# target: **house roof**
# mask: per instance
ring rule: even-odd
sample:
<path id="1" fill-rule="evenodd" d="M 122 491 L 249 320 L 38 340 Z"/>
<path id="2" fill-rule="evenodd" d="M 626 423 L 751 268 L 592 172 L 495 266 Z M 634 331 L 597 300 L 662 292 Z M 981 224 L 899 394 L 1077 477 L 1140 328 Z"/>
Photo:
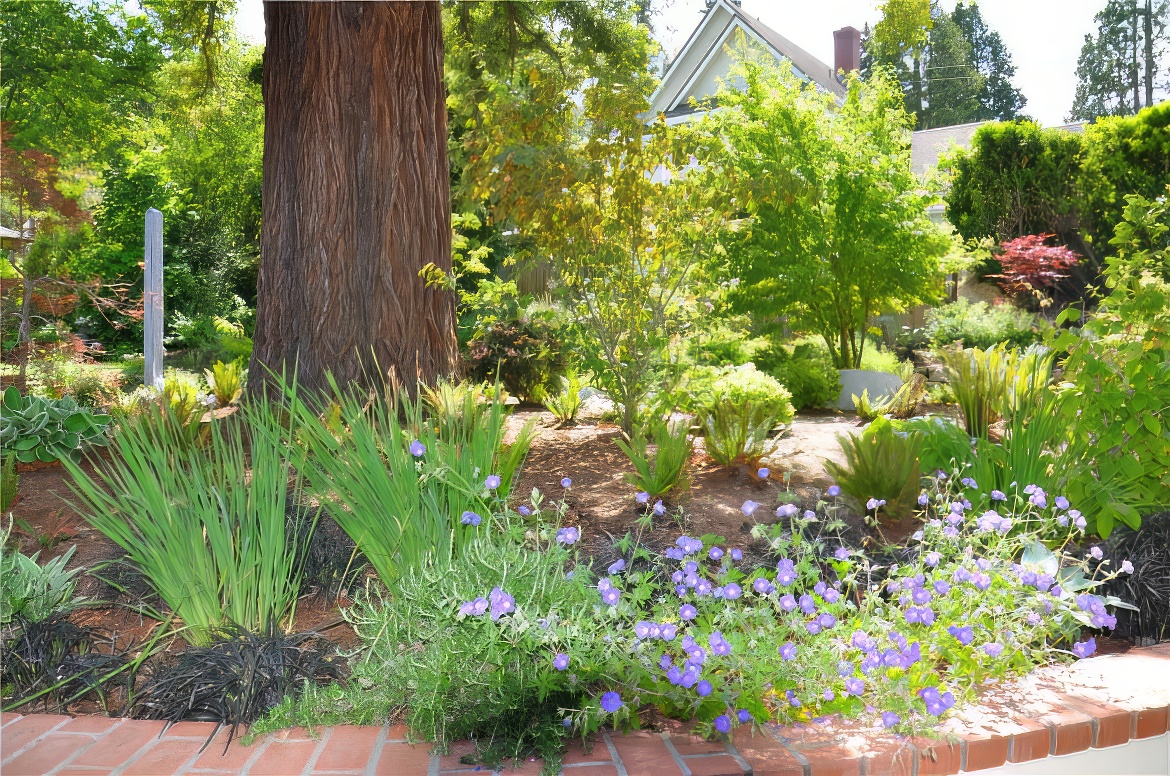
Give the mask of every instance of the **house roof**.
<path id="1" fill-rule="evenodd" d="M 924 175 L 928 169 L 937 166 L 941 155 L 953 145 L 969 148 L 976 130 L 986 122 L 981 121 L 916 131 L 912 133 L 911 148 L 911 169 L 918 175 Z"/>
<path id="2" fill-rule="evenodd" d="M 980 121 L 916 131 L 912 133 L 911 150 L 911 166 L 913 171 L 920 176 L 925 174 L 928 169 L 936 167 L 942 155 L 953 145 L 965 148 L 970 148 L 975 132 L 987 121 Z M 1060 125 L 1052 128 L 1070 132 L 1079 133 L 1084 132 L 1085 122 L 1075 122 L 1070 124 Z"/>
<path id="3" fill-rule="evenodd" d="M 835 78 L 832 68 L 727 0 L 716 0 L 683 45 L 663 76 L 662 82 L 651 98 L 651 115 L 662 113 L 672 116 L 689 114 L 688 102 L 692 96 L 702 98 L 708 94 L 694 94 L 699 84 L 710 83 L 713 75 L 723 75 L 712 71 L 739 30 L 778 57 L 790 61 L 796 74 L 809 79 L 831 94 L 843 96 L 846 90 Z"/>
<path id="4" fill-rule="evenodd" d="M 776 32 L 759 20 L 748 15 L 738 6 L 719 0 L 719 3 L 730 9 L 742 22 L 746 24 L 761 37 L 779 54 L 791 61 L 796 68 L 816 83 L 832 93 L 841 96 L 846 95 L 846 90 L 836 78 L 832 67 L 825 63 Z"/>

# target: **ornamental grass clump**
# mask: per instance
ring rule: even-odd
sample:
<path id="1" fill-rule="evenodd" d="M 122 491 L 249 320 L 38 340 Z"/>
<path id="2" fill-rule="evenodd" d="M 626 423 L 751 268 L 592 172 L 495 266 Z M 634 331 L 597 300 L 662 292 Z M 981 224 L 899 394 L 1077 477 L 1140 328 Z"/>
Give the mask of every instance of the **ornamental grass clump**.
<path id="1" fill-rule="evenodd" d="M 838 438 L 845 460 L 844 466 L 833 461 L 825 461 L 826 472 L 835 479 L 842 491 L 858 505 L 866 505 L 868 511 L 884 506 L 886 512 L 895 516 L 902 516 L 908 513 L 919 490 L 920 474 L 918 457 L 923 437 L 915 431 L 898 431 L 886 417 L 879 416 L 860 434 L 840 434 Z M 876 507 L 867 505 L 881 501 Z"/>
<path id="2" fill-rule="evenodd" d="M 649 441 L 643 432 L 639 431 L 629 444 L 620 439 L 615 442 L 635 468 L 635 472 L 624 475 L 625 480 L 639 491 L 647 494 L 648 498 L 657 498 L 676 490 L 684 490 L 688 487 L 687 468 L 693 450 L 693 440 L 689 433 L 689 423 L 684 421 L 669 423 L 654 424 L 652 435 L 655 446 L 653 455 L 648 451 Z"/>
<path id="3" fill-rule="evenodd" d="M 324 416 L 302 401 L 293 404 L 300 431 L 299 441 L 307 449 L 306 466 L 312 493 L 327 509 L 391 590 L 406 571 L 417 570 L 431 563 L 446 564 L 476 535 L 477 521 L 490 520 L 509 493 L 514 475 L 526 455 L 534 430 L 530 423 L 511 444 L 504 444 L 506 413 L 501 401 L 487 401 L 474 391 L 441 387 L 417 400 L 400 391 L 378 400 L 344 393 L 335 387 L 334 403 Z"/>
<path id="4" fill-rule="evenodd" d="M 279 408 L 260 398 L 243 407 L 236 417 L 208 424 L 207 444 L 192 446 L 181 420 L 165 412 L 151 422 L 125 425 L 113 441 L 113 457 L 95 461 L 92 475 L 70 460 L 64 462 L 70 473 L 78 512 L 126 553 L 126 561 L 138 569 L 184 626 L 183 636 L 194 646 L 205 646 L 226 629 L 241 629 L 254 633 L 270 633 L 291 628 L 300 586 L 301 564 L 299 546 L 307 540 L 314 521 L 293 529 L 285 522 L 288 505 L 300 501 L 303 491 L 300 475 L 289 458 L 298 431 Z"/>

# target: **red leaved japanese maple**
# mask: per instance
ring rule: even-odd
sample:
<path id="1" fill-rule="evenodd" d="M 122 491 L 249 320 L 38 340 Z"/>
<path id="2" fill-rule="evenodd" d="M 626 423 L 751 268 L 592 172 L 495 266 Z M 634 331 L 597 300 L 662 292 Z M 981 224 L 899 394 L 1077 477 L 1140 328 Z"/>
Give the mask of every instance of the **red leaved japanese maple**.
<path id="1" fill-rule="evenodd" d="M 1056 235 L 1050 234 L 1025 235 L 1006 242 L 1002 244 L 1002 254 L 997 257 L 1001 264 L 1002 270 L 1000 274 L 990 276 L 1011 296 L 1022 296 L 1055 287 L 1058 282 L 1068 277 L 1068 271 L 1080 261 L 1081 256 L 1062 245 L 1052 245 L 1046 244 Z"/>

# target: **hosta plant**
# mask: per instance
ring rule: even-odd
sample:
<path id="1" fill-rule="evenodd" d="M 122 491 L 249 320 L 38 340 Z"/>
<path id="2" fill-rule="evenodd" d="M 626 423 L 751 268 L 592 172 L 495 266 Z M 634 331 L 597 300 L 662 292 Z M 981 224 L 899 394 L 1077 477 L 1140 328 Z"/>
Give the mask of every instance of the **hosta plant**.
<path id="1" fill-rule="evenodd" d="M 104 445 L 106 441 L 106 430 L 110 422 L 109 416 L 92 414 L 89 410 L 82 408 L 70 397 L 54 400 L 28 395 L 24 396 L 12 385 L 3 392 L 3 411 L 0 415 L 0 443 L 6 452 L 11 451 L 18 461 L 23 463 L 59 461 L 68 458 L 78 462 L 82 450 L 89 446 Z"/>
<path id="2" fill-rule="evenodd" d="M 7 549 L 9 530 L 4 528 L 0 534 L 0 625 L 7 625 L 17 617 L 28 622 L 39 622 L 52 616 L 70 611 L 81 603 L 83 599 L 75 599 L 76 576 L 83 569 L 77 568 L 69 570 L 65 568 L 75 552 L 75 547 L 41 565 L 38 561 L 39 553 L 27 556 L 18 551 Z"/>

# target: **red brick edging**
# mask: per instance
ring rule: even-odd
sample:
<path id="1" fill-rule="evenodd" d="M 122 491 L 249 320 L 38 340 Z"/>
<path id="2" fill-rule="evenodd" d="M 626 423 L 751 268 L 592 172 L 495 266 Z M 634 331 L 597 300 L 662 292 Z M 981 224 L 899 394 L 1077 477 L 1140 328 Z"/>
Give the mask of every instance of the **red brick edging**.
<path id="1" fill-rule="evenodd" d="M 564 759 L 563 776 L 858 776 L 947 774 L 1113 746 L 1166 733 L 1170 722 L 1170 643 L 1039 671 L 1001 691 L 995 690 L 943 726 L 944 739 L 930 740 L 886 735 L 879 730 L 839 721 L 790 727 L 738 728 L 733 737 L 708 742 L 681 732 L 601 734 L 587 753 L 579 742 L 572 743 Z M 234 740 L 225 751 L 226 729 L 200 752 L 214 724 L 185 722 L 165 730 L 162 722 L 34 714 L 4 714 L 0 720 L 0 769 L 6 776 L 99 774 L 136 775 L 231 774 L 290 776 L 294 774 L 428 776 L 489 771 L 458 762 L 474 746 L 459 741 L 448 755 L 434 755 L 427 743 L 409 743 L 406 728 L 341 726 L 321 729 L 317 738 L 300 728 L 265 736 L 246 748 Z M 538 774 L 541 763 L 531 760 L 505 773 Z"/>

